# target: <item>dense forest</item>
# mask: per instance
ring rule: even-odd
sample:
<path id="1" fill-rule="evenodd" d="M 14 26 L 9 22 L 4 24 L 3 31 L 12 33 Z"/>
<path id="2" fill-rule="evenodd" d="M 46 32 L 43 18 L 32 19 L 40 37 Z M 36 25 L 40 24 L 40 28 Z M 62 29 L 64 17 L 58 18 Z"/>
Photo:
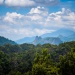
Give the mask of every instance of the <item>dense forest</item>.
<path id="1" fill-rule="evenodd" d="M 35 46 L 36 45 L 31 44 L 27 44 L 25 43 L 20 45 L 16 45 L 6 44 L 2 46 L 0 46 L 0 75 L 75 75 L 75 41 L 71 41 L 73 42 L 67 42 L 57 45 L 47 44 L 41 45 L 39 44 Z"/>

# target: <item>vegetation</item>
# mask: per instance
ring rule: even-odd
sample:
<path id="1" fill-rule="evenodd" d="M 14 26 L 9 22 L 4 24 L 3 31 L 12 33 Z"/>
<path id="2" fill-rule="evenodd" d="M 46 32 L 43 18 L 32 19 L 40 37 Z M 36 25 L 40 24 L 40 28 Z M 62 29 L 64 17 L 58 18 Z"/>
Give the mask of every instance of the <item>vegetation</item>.
<path id="1" fill-rule="evenodd" d="M 8 44 L 0 46 L 0 75 L 75 75 L 75 41 L 71 41 L 73 42 L 69 42 L 63 43 L 57 46 L 57 45 L 46 44 L 42 45 L 36 45 L 36 46 L 32 44 L 27 44 L 15 45 Z"/>

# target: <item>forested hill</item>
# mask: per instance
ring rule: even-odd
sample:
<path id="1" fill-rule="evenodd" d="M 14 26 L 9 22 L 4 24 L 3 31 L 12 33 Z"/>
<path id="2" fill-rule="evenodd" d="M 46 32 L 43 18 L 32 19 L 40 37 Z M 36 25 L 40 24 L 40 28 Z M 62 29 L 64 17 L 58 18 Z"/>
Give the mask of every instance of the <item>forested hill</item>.
<path id="1" fill-rule="evenodd" d="M 15 42 L 4 37 L 0 36 L 0 45 L 3 45 L 8 43 L 11 44 L 17 44 Z"/>
<path id="2" fill-rule="evenodd" d="M 24 43 L 26 44 L 16 45 L 6 44 L 2 46 L 0 46 L 0 75 L 75 75 L 75 41 L 71 41 L 73 42 L 69 42 L 63 43 L 57 46 L 57 45 L 46 44 L 42 45 L 36 45 L 36 46 L 32 44 L 28 44 Z"/>

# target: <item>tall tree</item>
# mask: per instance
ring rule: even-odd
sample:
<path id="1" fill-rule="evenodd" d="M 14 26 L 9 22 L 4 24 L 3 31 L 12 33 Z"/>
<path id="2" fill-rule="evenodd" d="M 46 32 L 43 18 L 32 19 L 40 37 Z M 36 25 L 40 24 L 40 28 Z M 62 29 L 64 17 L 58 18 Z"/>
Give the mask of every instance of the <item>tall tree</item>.
<path id="1" fill-rule="evenodd" d="M 50 54 L 49 54 L 47 49 L 43 49 L 42 52 L 42 54 L 40 56 L 37 52 L 35 59 L 34 58 L 34 63 L 32 69 L 32 75 L 58 75 L 58 68 L 54 66 L 53 62 L 52 62 Z"/>
<path id="2" fill-rule="evenodd" d="M 75 47 L 74 49 L 70 49 L 72 50 L 65 55 L 60 57 L 60 65 L 59 63 L 60 67 L 59 65 L 60 69 L 60 75 L 75 75 Z"/>

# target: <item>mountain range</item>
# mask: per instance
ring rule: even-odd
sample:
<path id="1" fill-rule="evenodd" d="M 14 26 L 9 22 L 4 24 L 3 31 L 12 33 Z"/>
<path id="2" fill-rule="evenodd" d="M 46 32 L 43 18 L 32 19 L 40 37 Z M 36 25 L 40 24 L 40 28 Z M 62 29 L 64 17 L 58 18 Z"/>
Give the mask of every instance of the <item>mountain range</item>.
<path id="1" fill-rule="evenodd" d="M 26 37 L 22 39 L 15 41 L 19 44 L 26 43 L 30 43 L 35 45 L 40 44 L 50 43 L 51 44 L 56 44 L 57 45 L 61 43 L 71 41 L 75 41 L 75 32 L 71 30 L 62 28 L 63 29 L 60 29 L 51 33 L 47 33 L 40 36 Z"/>
<path id="2" fill-rule="evenodd" d="M 20 44 L 27 43 L 37 45 L 38 44 L 42 44 L 40 45 L 48 43 L 57 45 L 64 42 L 75 41 L 75 32 L 71 30 L 62 28 L 62 29 L 57 30 L 51 33 L 47 33 L 40 36 L 26 37 L 16 41 L 15 42 L 4 37 L 0 36 L 0 45 L 3 45 L 8 43 L 13 44 Z"/>

